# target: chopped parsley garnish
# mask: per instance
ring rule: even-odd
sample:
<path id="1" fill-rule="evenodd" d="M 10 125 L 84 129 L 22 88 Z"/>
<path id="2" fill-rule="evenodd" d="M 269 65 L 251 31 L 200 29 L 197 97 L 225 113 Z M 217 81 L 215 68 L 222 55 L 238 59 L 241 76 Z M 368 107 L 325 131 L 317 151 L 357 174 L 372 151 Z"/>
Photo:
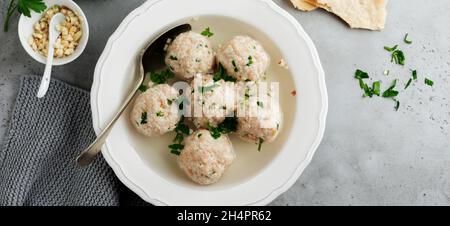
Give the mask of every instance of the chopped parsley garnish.
<path id="1" fill-rule="evenodd" d="M 184 149 L 183 140 L 184 142 L 184 137 L 189 135 L 190 133 L 189 127 L 184 123 L 184 118 L 183 116 L 175 129 L 176 135 L 176 136 L 173 141 L 175 143 L 170 145 L 169 146 L 171 154 L 180 155 L 182 150 Z"/>
<path id="2" fill-rule="evenodd" d="M 155 114 L 159 117 L 163 117 L 164 115 L 165 114 L 161 111 L 159 111 Z"/>
<path id="3" fill-rule="evenodd" d="M 264 139 L 260 138 L 259 137 L 258 150 L 259 151 L 261 151 L 262 145 L 264 143 Z"/>
<path id="4" fill-rule="evenodd" d="M 390 52 L 392 52 L 396 50 L 398 46 L 399 45 L 396 45 L 392 47 L 384 46 L 384 49 Z"/>
<path id="5" fill-rule="evenodd" d="M 381 82 L 379 81 L 377 81 L 372 84 L 372 88 L 362 80 L 365 79 L 369 78 L 369 77 L 368 73 L 358 69 L 355 73 L 355 78 L 359 80 L 359 84 L 360 88 L 364 91 L 364 96 L 373 97 L 373 95 L 375 95 L 379 96 L 380 94 Z"/>
<path id="6" fill-rule="evenodd" d="M 210 129 L 211 136 L 215 139 L 216 139 L 220 138 L 221 134 L 226 134 L 237 131 L 237 126 L 238 122 L 236 117 L 226 117 L 225 120 L 216 127 L 214 127 L 209 124 L 207 125 L 209 131 Z"/>
<path id="7" fill-rule="evenodd" d="M 218 127 L 214 127 L 208 124 L 208 128 L 210 131 L 211 136 L 215 139 L 216 139 L 220 138 L 221 134 L 220 129 L 219 131 Z"/>
<path id="8" fill-rule="evenodd" d="M 412 44 L 412 40 L 408 39 L 408 35 L 409 35 L 407 32 L 404 38 L 404 42 L 407 44 Z"/>
<path id="9" fill-rule="evenodd" d="M 146 85 L 142 84 L 141 84 L 138 89 L 139 89 L 140 92 L 145 92 L 148 88 Z"/>
<path id="10" fill-rule="evenodd" d="M 171 144 L 173 145 L 169 145 L 170 151 L 171 153 L 176 155 L 180 155 L 182 150 L 184 149 L 184 145 L 182 144 Z"/>
<path id="11" fill-rule="evenodd" d="M 258 106 L 263 108 L 264 107 L 263 102 L 259 101 L 257 101 L 257 104 Z"/>
<path id="12" fill-rule="evenodd" d="M 214 81 L 218 81 L 222 79 L 225 81 L 228 81 L 235 82 L 238 80 L 234 77 L 230 76 L 226 73 L 226 71 L 221 64 L 219 64 L 218 71 L 214 74 L 213 79 Z"/>
<path id="13" fill-rule="evenodd" d="M 394 80 L 391 86 L 385 91 L 384 91 L 382 96 L 386 98 L 392 97 L 396 97 L 397 96 L 399 92 L 395 90 L 394 90 L 396 86 L 397 80 Z"/>
<path id="14" fill-rule="evenodd" d="M 215 84 L 214 84 L 210 86 L 199 86 L 198 88 L 200 92 L 201 93 L 203 94 L 210 91 L 213 91 L 213 89 L 218 87 L 221 85 Z"/>
<path id="15" fill-rule="evenodd" d="M 400 50 L 396 50 L 392 52 L 392 55 L 391 62 L 395 62 L 396 64 L 403 65 L 405 64 L 405 58 L 404 53 Z"/>
<path id="16" fill-rule="evenodd" d="M 412 76 L 414 80 L 417 80 L 417 70 L 413 70 L 412 72 Z"/>
<path id="17" fill-rule="evenodd" d="M 167 69 L 164 71 L 162 71 L 158 73 L 152 72 L 148 73 L 150 74 L 150 79 L 153 83 L 157 84 L 161 84 L 165 83 L 170 79 L 174 77 L 174 73 L 171 70 Z"/>
<path id="18" fill-rule="evenodd" d="M 201 35 L 208 37 L 211 37 L 215 34 L 211 32 L 210 27 L 207 27 L 202 33 L 201 31 Z"/>
<path id="19" fill-rule="evenodd" d="M 246 66 L 251 66 L 253 64 L 253 60 L 252 56 L 249 56 L 248 59 L 248 64 L 247 62 Z"/>
<path id="20" fill-rule="evenodd" d="M 374 94 L 378 96 L 380 96 L 381 82 L 379 81 L 377 81 L 373 83 L 372 92 Z"/>
<path id="21" fill-rule="evenodd" d="M 147 112 L 143 112 L 141 115 L 141 120 L 140 124 L 147 124 L 148 122 L 148 117 Z"/>
<path id="22" fill-rule="evenodd" d="M 197 63 L 201 62 L 201 59 L 197 59 L 195 60 Z"/>
<path id="23" fill-rule="evenodd" d="M 196 136 L 199 138 L 204 134 L 200 133 Z"/>
<path id="24" fill-rule="evenodd" d="M 406 90 L 410 85 L 412 81 L 412 78 L 410 78 L 406 84 L 404 88 Z"/>
<path id="25" fill-rule="evenodd" d="M 427 78 L 426 77 L 424 81 L 425 83 L 425 84 L 429 86 L 433 86 L 434 84 L 435 83 L 431 80 Z"/>
<path id="26" fill-rule="evenodd" d="M 395 47 L 389 47 L 385 46 L 384 49 L 390 52 L 391 52 L 391 62 L 395 62 L 395 63 L 400 65 L 404 65 L 405 61 L 405 57 L 403 52 L 402 51 L 397 49 L 398 45 L 393 46 Z"/>
<path id="27" fill-rule="evenodd" d="M 239 70 L 236 64 L 235 60 L 232 60 L 232 64 L 234 68 L 234 72 L 239 72 Z"/>
<path id="28" fill-rule="evenodd" d="M 398 111 L 400 106 L 400 102 L 399 101 L 394 99 L 395 102 L 396 100 L 395 110 Z"/>
<path id="29" fill-rule="evenodd" d="M 168 99 L 167 100 L 168 105 L 172 105 L 173 101 L 174 100 Z"/>
<path id="30" fill-rule="evenodd" d="M 170 60 L 176 61 L 179 59 L 175 56 L 171 55 L 169 57 Z"/>
<path id="31" fill-rule="evenodd" d="M 358 69 L 357 69 L 355 73 L 355 78 L 360 79 L 364 79 L 369 78 L 369 76 L 367 72 L 362 71 Z"/>
<path id="32" fill-rule="evenodd" d="M 363 85 L 364 95 L 369 97 L 373 97 L 373 93 L 374 94 L 372 89 L 365 83 Z"/>

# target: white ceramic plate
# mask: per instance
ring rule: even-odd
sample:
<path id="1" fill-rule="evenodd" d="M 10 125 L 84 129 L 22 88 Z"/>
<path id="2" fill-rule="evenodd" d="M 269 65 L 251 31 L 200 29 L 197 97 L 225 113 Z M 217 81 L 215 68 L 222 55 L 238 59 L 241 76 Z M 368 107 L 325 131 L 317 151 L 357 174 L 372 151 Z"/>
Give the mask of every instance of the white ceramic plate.
<path id="1" fill-rule="evenodd" d="M 200 186 L 193 183 L 178 169 L 175 156 L 171 155 L 167 147 L 173 137 L 173 133 L 158 139 L 149 139 L 137 134 L 129 123 L 128 112 L 119 120 L 109 137 L 102 151 L 104 157 L 122 182 L 146 201 L 158 205 L 265 205 L 289 188 L 298 178 L 311 159 L 323 136 L 328 105 L 324 74 L 317 52 L 311 40 L 295 19 L 270 0 L 192 0 L 188 1 L 170 0 L 150 0 L 127 16 L 117 30 L 110 38 L 104 51 L 97 63 L 91 95 L 94 129 L 98 133 L 111 118 L 118 108 L 135 82 L 139 64 L 138 59 L 139 52 L 151 40 L 161 32 L 172 26 L 185 22 L 191 23 L 195 31 L 200 31 L 209 26 L 215 34 L 212 38 L 213 44 L 223 43 L 234 35 L 243 34 L 249 35 L 261 42 L 271 56 L 272 62 L 268 73 L 271 80 L 280 82 L 281 107 L 284 112 L 284 122 L 278 139 L 273 144 L 264 144 L 262 151 L 258 153 L 256 145 L 243 143 L 232 136 L 233 144 L 237 153 L 237 159 L 219 183 L 209 186 Z M 277 64 L 282 57 L 289 66 L 289 70 L 281 68 Z M 294 90 L 298 93 L 295 97 L 290 94 Z"/>

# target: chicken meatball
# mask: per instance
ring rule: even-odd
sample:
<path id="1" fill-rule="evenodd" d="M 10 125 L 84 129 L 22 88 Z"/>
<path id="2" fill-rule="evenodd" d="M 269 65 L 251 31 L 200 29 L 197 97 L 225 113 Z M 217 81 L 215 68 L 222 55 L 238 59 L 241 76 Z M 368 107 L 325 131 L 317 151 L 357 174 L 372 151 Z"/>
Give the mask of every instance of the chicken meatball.
<path id="1" fill-rule="evenodd" d="M 181 117 L 181 116 L 178 112 L 178 107 L 175 103 L 178 97 L 178 92 L 172 87 L 166 84 L 160 84 L 146 90 L 144 93 L 140 94 L 136 100 L 130 116 L 132 123 L 139 133 L 149 137 L 157 137 L 174 130 Z"/>
<path id="2" fill-rule="evenodd" d="M 240 82 L 237 86 L 238 98 L 237 115 L 238 125 L 236 134 L 243 140 L 248 142 L 257 143 L 265 142 L 269 143 L 275 140 L 279 132 L 282 121 L 281 109 L 278 101 L 275 97 L 274 91 L 269 89 L 265 92 L 261 94 L 258 84 L 254 82 Z"/>
<path id="3" fill-rule="evenodd" d="M 178 159 L 178 165 L 192 181 L 202 185 L 207 185 L 215 183 L 221 178 L 225 171 L 233 162 L 236 156 L 230 140 L 227 135 L 223 135 L 216 139 L 212 138 L 210 131 L 206 130 L 198 130 L 186 138 L 185 139 L 185 145 Z"/>
<path id="4" fill-rule="evenodd" d="M 233 115 L 235 110 L 234 95 L 234 82 L 226 82 L 223 80 L 214 81 L 213 76 L 209 74 L 203 75 L 198 74 L 191 83 L 191 86 L 194 92 L 191 96 L 191 101 L 193 109 L 192 122 L 198 128 L 207 128 L 211 126 L 215 127 L 225 120 L 227 116 Z"/>
<path id="5" fill-rule="evenodd" d="M 197 33 L 190 31 L 178 35 L 172 43 L 168 47 L 166 55 L 165 62 L 178 78 L 185 80 L 191 79 L 198 73 L 210 73 L 213 71 L 215 63 L 215 58 L 211 43 L 208 38 Z"/>
<path id="6" fill-rule="evenodd" d="M 218 50 L 217 56 L 217 60 L 226 70 L 228 74 L 236 78 L 240 81 L 250 80 L 255 81 L 262 79 L 270 63 L 270 58 L 269 56 L 259 42 L 247 36 L 236 36 L 224 46 Z"/>

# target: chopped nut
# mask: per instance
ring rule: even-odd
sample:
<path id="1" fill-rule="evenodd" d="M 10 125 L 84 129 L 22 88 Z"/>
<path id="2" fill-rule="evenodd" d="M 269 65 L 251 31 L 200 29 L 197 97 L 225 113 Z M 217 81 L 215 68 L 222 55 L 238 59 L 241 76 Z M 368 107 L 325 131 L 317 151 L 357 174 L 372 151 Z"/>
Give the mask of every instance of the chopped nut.
<path id="1" fill-rule="evenodd" d="M 58 13 L 62 13 L 66 16 L 65 21 L 57 26 L 56 29 L 62 33 L 57 39 L 54 45 L 55 52 L 54 53 L 54 57 L 60 58 L 74 53 L 76 48 L 79 44 L 79 40 L 80 40 L 83 34 L 80 21 L 82 21 L 78 14 L 74 12 L 67 7 L 63 6 L 54 5 L 47 10 L 38 21 L 33 26 L 34 31 L 32 35 L 28 40 L 28 44 L 37 52 L 44 56 L 47 56 L 49 22 L 54 15 Z"/>

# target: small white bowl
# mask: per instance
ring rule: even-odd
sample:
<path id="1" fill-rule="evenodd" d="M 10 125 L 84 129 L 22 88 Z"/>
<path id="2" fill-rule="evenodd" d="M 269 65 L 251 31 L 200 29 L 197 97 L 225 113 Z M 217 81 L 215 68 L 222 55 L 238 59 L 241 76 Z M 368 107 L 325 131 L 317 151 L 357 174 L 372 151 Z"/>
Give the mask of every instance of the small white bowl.
<path id="1" fill-rule="evenodd" d="M 80 40 L 79 44 L 76 48 L 73 54 L 66 56 L 62 58 L 55 58 L 53 64 L 54 65 L 63 65 L 71 62 L 80 56 L 84 50 L 87 44 L 89 35 L 89 28 L 88 24 L 87 19 L 80 7 L 76 3 L 71 0 L 43 0 L 48 8 L 54 5 L 66 6 L 73 11 L 80 17 L 83 34 Z M 35 51 L 31 47 L 28 42 L 30 36 L 32 36 L 34 24 L 42 17 L 42 13 L 38 13 L 32 12 L 31 17 L 27 17 L 23 15 L 20 16 L 18 27 L 18 33 L 21 43 L 23 47 L 30 56 L 40 63 L 45 64 L 46 62 L 46 57 Z"/>

